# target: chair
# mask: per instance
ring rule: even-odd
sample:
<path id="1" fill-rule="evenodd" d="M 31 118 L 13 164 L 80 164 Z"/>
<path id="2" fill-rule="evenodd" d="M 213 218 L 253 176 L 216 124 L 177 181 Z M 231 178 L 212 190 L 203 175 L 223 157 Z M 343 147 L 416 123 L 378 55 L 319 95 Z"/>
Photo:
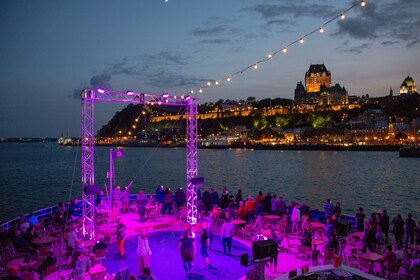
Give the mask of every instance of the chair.
<path id="1" fill-rule="evenodd" d="M 106 264 L 107 262 L 106 256 L 107 254 L 107 248 L 103 248 L 105 249 L 95 249 L 95 253 L 96 259 L 101 261 L 102 265 L 103 264 L 102 261 L 103 259 Z"/>
<path id="2" fill-rule="evenodd" d="M 44 247 L 40 247 L 39 250 L 39 259 L 42 260 L 46 258 L 47 256 L 47 254 L 50 250 L 51 252 L 51 246 L 46 246 Z"/>
<path id="3" fill-rule="evenodd" d="M 399 280 L 399 273 L 398 273 L 401 267 L 401 264 L 397 263 L 392 263 L 394 264 L 390 264 L 387 270 L 388 278 L 389 279 L 391 279 L 391 275 L 393 274 L 397 274 Z"/>
<path id="4" fill-rule="evenodd" d="M 33 280 L 35 276 L 35 271 L 33 270 L 31 271 L 30 271 L 22 273 L 21 274 L 20 276 L 22 280 Z"/>
<path id="5" fill-rule="evenodd" d="M 46 276 L 53 274 L 57 269 L 57 268 L 56 264 L 55 264 L 48 266 L 46 269 L 46 273 L 43 275 Z"/>
<path id="6" fill-rule="evenodd" d="M 306 260 L 307 258 L 308 249 L 310 249 L 309 247 L 300 245 L 297 245 L 298 253 L 298 258 L 301 258 Z"/>
<path id="7" fill-rule="evenodd" d="M 332 263 L 333 257 L 334 259 L 335 251 L 325 251 L 323 259 L 324 263 L 324 265 Z"/>
<path id="8" fill-rule="evenodd" d="M 370 261 L 369 261 L 362 257 L 357 258 L 359 259 L 359 263 L 360 269 L 361 270 L 365 272 L 367 272 L 371 271 L 372 267 Z"/>

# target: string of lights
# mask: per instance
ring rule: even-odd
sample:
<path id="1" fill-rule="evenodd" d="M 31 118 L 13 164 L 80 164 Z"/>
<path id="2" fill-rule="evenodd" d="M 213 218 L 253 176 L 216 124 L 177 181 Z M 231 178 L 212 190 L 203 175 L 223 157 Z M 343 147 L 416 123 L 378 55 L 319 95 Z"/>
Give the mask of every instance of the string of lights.
<path id="1" fill-rule="evenodd" d="M 316 28 L 308 33 L 302 36 L 281 48 L 269 54 L 256 62 L 249 65 L 242 69 L 232 73 L 224 77 L 224 78 L 206 82 L 203 86 L 181 93 L 181 97 L 198 93 L 203 93 L 203 90 L 207 88 L 219 86 L 224 83 L 228 83 L 231 82 L 234 76 L 241 75 L 248 70 L 251 69 L 257 70 L 261 64 L 269 61 L 273 59 L 277 54 L 282 53 L 287 53 L 290 47 L 296 44 L 303 44 L 306 38 L 316 33 L 323 33 L 325 26 L 338 19 L 343 20 L 346 18 L 346 14 L 353 9 L 359 6 L 363 7 L 367 4 L 365 0 L 360 0 L 327 21 L 320 26 Z"/>

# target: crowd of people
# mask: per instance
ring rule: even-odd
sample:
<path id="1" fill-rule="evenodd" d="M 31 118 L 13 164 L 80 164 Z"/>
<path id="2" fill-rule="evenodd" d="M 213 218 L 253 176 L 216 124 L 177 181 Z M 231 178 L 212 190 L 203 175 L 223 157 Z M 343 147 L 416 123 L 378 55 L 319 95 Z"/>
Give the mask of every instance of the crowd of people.
<path id="1" fill-rule="evenodd" d="M 198 200 L 197 206 L 202 225 L 202 230 L 198 235 L 201 247 L 200 252 L 207 266 L 210 262 L 209 251 L 213 243 L 214 225 L 215 218 L 225 220 L 220 230 L 224 254 L 232 254 L 232 240 L 235 229 L 232 223 L 232 219 L 239 219 L 262 230 L 262 215 L 277 215 L 287 221 L 288 229 L 291 234 L 299 233 L 302 246 L 312 247 L 314 230 L 309 222 L 311 214 L 310 207 L 303 202 L 298 203 L 292 200 L 288 205 L 282 194 L 278 196 L 269 192 L 265 196 L 261 191 L 253 198 L 250 194 L 245 200 L 240 188 L 235 194 L 231 194 L 224 186 L 220 196 L 215 188 L 206 188 L 203 193 L 198 189 Z M 362 207 L 355 215 L 356 225 L 356 231 L 364 233 L 362 240 L 363 244 L 362 253 L 366 253 L 368 249 L 372 252 L 379 246 L 385 248 L 381 264 L 386 267 L 404 258 L 404 252 L 413 244 L 420 244 L 420 227 L 409 212 L 404 220 L 400 214 L 391 219 L 388 215 L 386 210 L 376 213 L 371 213 L 368 219 Z M 154 196 L 146 195 L 142 189 L 134 201 L 130 201 L 130 188 L 125 188 L 121 191 L 119 187 L 114 188 L 110 202 L 103 198 L 103 191 L 97 195 L 95 203 L 98 212 L 110 209 L 108 204 L 112 203 L 112 211 L 116 211 L 117 216 L 127 214 L 135 210 L 139 215 L 139 222 L 144 223 L 147 217 L 146 206 L 151 204 L 160 206 L 161 215 L 171 215 L 186 205 L 186 193 L 179 187 L 174 195 L 170 189 L 158 185 Z M 89 268 L 94 258 L 95 250 L 108 245 L 103 240 L 99 240 L 92 251 L 88 252 L 81 244 L 81 238 L 71 224 L 79 222 L 82 214 L 82 203 L 77 199 L 73 199 L 68 205 L 60 202 L 50 221 L 62 226 L 67 249 L 67 254 L 71 257 L 75 276 L 84 274 Z M 31 213 L 27 216 L 22 215 L 18 221 L 13 224 L 7 233 L 1 232 L 0 236 L 11 238 L 14 248 L 30 253 L 34 258 L 38 253 L 38 246 L 30 241 L 37 237 L 41 223 L 36 216 Z M 342 233 L 338 228 L 342 213 L 340 202 L 333 204 L 328 198 L 323 205 L 325 216 L 325 225 L 324 234 L 326 250 L 339 250 L 339 239 Z M 152 253 L 149 247 L 146 231 L 142 230 L 138 238 L 137 259 L 137 273 L 145 279 L 155 279 L 150 270 L 150 257 Z M 186 274 L 190 275 L 196 251 L 196 237 L 189 227 L 178 241 L 178 246 Z M 121 218 L 118 218 L 115 234 L 121 258 L 125 256 L 124 243 L 127 229 Z M 41 274 L 50 263 L 56 261 L 52 252 L 47 255 L 46 259 L 36 270 Z M 275 229 L 270 226 L 267 238 L 280 244 L 280 239 Z M 271 268 L 275 272 L 277 259 L 273 257 Z M 418 256 L 414 255 L 413 264 L 418 264 Z M 393 234 L 395 242 L 391 243 L 390 233 Z"/>

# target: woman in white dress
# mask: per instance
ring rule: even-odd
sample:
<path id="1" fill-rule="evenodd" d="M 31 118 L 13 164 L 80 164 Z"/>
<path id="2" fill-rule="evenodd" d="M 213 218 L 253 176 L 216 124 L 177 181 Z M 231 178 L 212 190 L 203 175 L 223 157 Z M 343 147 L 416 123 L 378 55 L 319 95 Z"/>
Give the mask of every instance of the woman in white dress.
<path id="1" fill-rule="evenodd" d="M 145 229 L 141 229 L 140 234 L 138 239 L 137 254 L 137 271 L 139 275 L 143 275 L 143 268 L 146 268 L 144 267 L 150 268 L 150 256 L 152 253 L 149 246 L 148 239 Z"/>

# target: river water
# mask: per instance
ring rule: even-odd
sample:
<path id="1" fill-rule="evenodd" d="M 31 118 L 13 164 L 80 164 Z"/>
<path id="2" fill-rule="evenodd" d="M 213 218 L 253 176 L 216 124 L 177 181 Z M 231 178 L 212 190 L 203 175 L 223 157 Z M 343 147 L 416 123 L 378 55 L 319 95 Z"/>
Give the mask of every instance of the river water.
<path id="1" fill-rule="evenodd" d="M 304 201 L 312 208 L 322 209 L 323 202 L 329 197 L 335 203 L 340 200 L 344 214 L 355 214 L 359 207 L 364 207 L 368 213 L 386 208 L 392 216 L 400 212 L 405 218 L 408 212 L 412 212 L 416 221 L 420 219 L 420 160 L 415 158 L 400 158 L 397 152 L 347 152 L 325 151 L 261 151 L 233 149 L 225 150 L 199 150 L 199 176 L 205 177 L 205 187 L 214 187 L 219 193 L 224 185 L 232 193 L 236 193 L 238 188 L 242 189 L 244 195 L 252 195 L 254 198 L 259 191 L 283 194 L 287 202 L 291 200 Z M 68 201 L 71 197 L 81 197 L 80 147 L 60 147 L 53 143 L 8 143 L 0 145 L 0 224 L 23 213 L 57 204 L 60 201 Z M 136 194 L 140 188 L 151 194 L 160 183 L 174 191 L 179 187 L 185 188 L 185 148 L 147 148 L 125 147 L 125 156 L 115 160 L 116 183 L 121 186 L 125 186 L 134 179 L 131 192 Z M 109 168 L 109 147 L 95 147 L 95 183 L 102 185 L 107 182 L 106 175 Z"/>

